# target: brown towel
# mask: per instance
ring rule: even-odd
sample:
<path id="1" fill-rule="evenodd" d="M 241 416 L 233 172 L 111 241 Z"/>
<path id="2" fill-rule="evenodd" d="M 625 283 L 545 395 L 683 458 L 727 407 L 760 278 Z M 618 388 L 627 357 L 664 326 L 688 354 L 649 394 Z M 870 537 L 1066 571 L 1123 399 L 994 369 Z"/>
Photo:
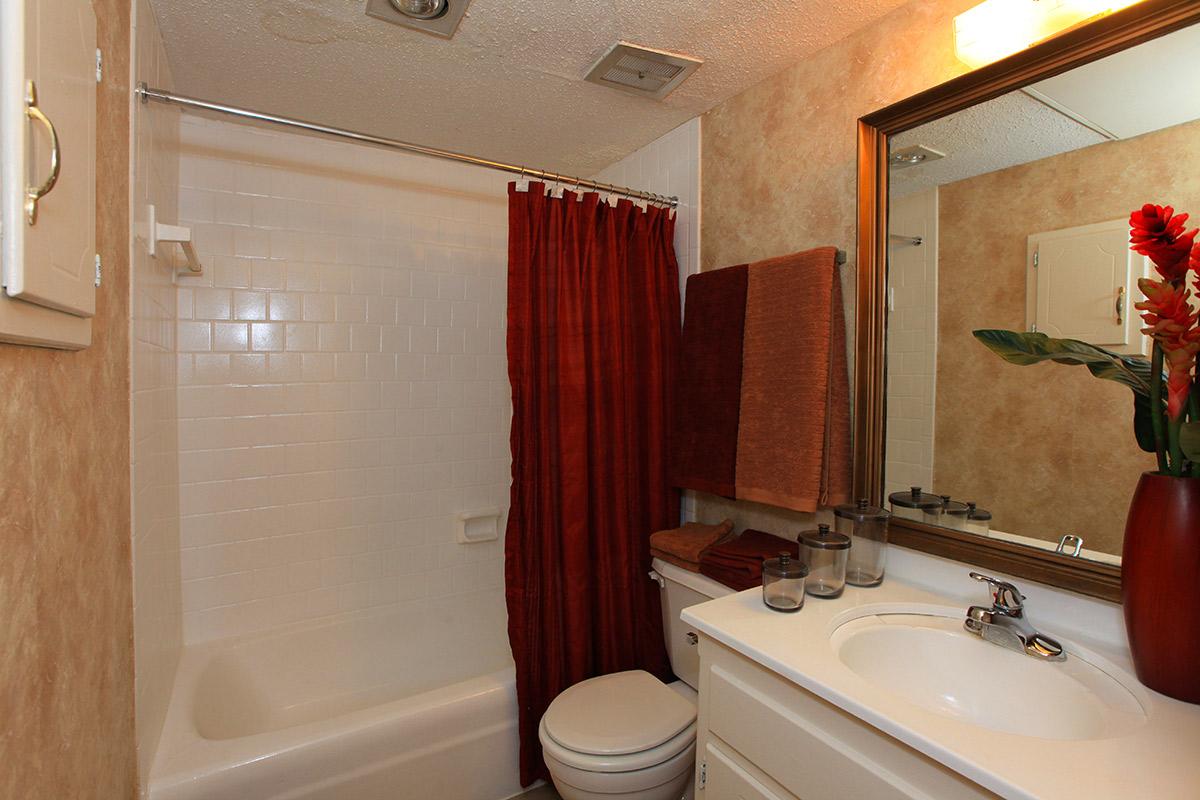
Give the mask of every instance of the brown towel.
<path id="1" fill-rule="evenodd" d="M 742 265 L 689 276 L 687 284 L 678 387 L 678 408 L 671 450 L 671 476 L 673 485 L 730 497 L 734 497 L 740 399 L 742 384 L 743 331 L 746 313 L 747 265 Z"/>
<path id="2" fill-rule="evenodd" d="M 740 591 L 761 585 L 762 564 L 763 560 L 776 557 L 781 552 L 786 551 L 794 558 L 799 558 L 799 546 L 797 542 L 781 538 L 762 531 L 747 529 L 739 536 L 713 546 L 700 555 L 700 573 L 734 589 Z"/>
<path id="3" fill-rule="evenodd" d="M 750 264 L 748 274 L 741 396 L 736 463 L 736 498 L 809 512 L 848 500 L 851 466 L 849 418 L 849 388 L 841 287 L 834 247 L 826 247 Z"/>
<path id="4" fill-rule="evenodd" d="M 679 528 L 659 531 L 650 536 L 651 555 L 687 570 L 699 573 L 699 560 L 703 551 L 728 537 L 733 527 L 732 520 L 727 519 L 717 525 L 711 525 L 695 522 L 689 522 Z"/>

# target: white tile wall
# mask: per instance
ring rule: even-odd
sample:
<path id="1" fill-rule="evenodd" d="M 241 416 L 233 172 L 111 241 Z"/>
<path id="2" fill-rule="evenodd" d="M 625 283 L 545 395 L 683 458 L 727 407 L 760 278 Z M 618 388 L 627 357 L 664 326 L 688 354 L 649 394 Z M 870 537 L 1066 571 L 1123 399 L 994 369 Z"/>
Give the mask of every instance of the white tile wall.
<path id="1" fill-rule="evenodd" d="M 680 201 L 676 211 L 675 249 L 680 268 L 681 294 L 688 275 L 700 272 L 700 158 L 701 122 L 698 116 L 687 122 L 607 168 L 595 176 L 596 180 L 678 197 Z"/>
<path id="2" fill-rule="evenodd" d="M 191 642 L 372 609 L 420 609 L 424 602 L 450 594 L 482 592 L 481 602 L 503 603 L 503 541 L 463 546 L 452 541 L 454 511 L 508 504 L 510 404 L 504 342 L 507 212 L 504 174 L 283 132 L 187 117 L 182 132 L 180 214 L 195 232 L 205 275 L 183 279 L 178 293 L 179 407 L 184 633 Z"/>
<path id="3" fill-rule="evenodd" d="M 680 271 L 680 292 L 682 301 L 688 275 L 700 273 L 700 218 L 701 212 L 700 175 L 701 120 L 698 116 L 607 168 L 595 177 L 599 181 L 636 188 L 680 198 L 676 213 L 675 248 Z M 696 518 L 696 493 L 684 492 L 681 515 L 684 520 Z"/>
<path id="4" fill-rule="evenodd" d="M 923 237 L 923 244 L 917 247 L 894 242 L 889 249 L 889 289 L 891 301 L 887 329 L 887 409 L 885 455 L 885 496 L 916 485 L 932 491 L 937 335 L 937 193 L 935 189 L 893 200 L 889 220 L 890 231 L 898 235 Z"/>
<path id="5" fill-rule="evenodd" d="M 144 792 L 168 705 L 181 645 L 181 607 L 175 327 L 176 296 L 172 252 L 155 259 L 148 256 L 142 240 L 135 237 L 132 247 L 131 341 L 132 359 L 131 447 L 132 539 L 134 590 L 135 698 L 139 789 Z M 166 107 L 134 104 L 132 217 L 137 225 L 145 222 L 146 203 L 154 203 L 164 222 L 175 220 L 179 170 L 179 113 Z M 150 2 L 138 0 L 133 9 L 134 79 L 169 89 L 173 84 Z"/>

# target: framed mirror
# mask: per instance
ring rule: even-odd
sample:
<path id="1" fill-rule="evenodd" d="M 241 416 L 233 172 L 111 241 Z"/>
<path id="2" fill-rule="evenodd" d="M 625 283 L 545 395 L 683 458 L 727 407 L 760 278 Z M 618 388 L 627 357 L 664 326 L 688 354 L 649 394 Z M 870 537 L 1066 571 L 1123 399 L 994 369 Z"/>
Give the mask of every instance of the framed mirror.
<path id="1" fill-rule="evenodd" d="M 864 117 L 859 122 L 857 377 L 855 388 L 855 483 L 857 494 L 893 509 L 892 537 L 899 544 L 1111 600 L 1119 600 L 1121 551 L 1127 507 L 1141 472 L 1155 469 L 1155 457 L 1137 446 L 1129 389 L 1094 377 L 1083 368 L 1050 363 L 1015 367 L 991 352 L 981 331 L 1039 331 L 1137 357 L 1147 352 L 1134 303 L 1142 299 L 1136 283 L 1148 266 L 1128 249 L 1128 213 L 1150 201 L 1200 213 L 1200 39 L 1200 3 L 1146 0 Z"/>

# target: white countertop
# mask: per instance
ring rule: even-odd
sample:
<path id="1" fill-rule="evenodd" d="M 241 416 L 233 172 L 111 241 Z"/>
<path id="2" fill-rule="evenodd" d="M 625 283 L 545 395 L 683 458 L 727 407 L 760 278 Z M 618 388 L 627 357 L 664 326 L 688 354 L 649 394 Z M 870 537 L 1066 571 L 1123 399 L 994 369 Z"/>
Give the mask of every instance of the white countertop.
<path id="1" fill-rule="evenodd" d="M 1073 630 L 1063 624 L 1064 608 L 1047 609 L 1041 617 L 1036 602 L 1026 602 L 1026 613 L 1037 629 L 1062 641 L 1069 653 L 1075 648 L 1102 658 L 1130 674 L 1128 685 L 1148 716 L 1144 725 L 1116 738 L 1089 740 L 1045 739 L 999 732 L 926 710 L 857 675 L 841 662 L 830 643 L 830 633 L 849 610 L 875 604 L 915 604 L 962 607 L 963 585 L 942 594 L 890 576 L 881 586 L 866 589 L 848 586 L 841 598 L 827 600 L 809 596 L 801 612 L 786 615 L 765 608 L 757 588 L 687 608 L 681 613 L 684 621 L 701 632 L 1009 800 L 1094 800 L 1144 798 L 1148 800 L 1200 800 L 1200 706 L 1183 703 L 1148 690 L 1136 682 L 1128 655 L 1104 636 L 1089 636 L 1090 630 Z M 966 565 L 960 567 L 966 589 L 978 592 L 975 602 L 986 603 L 986 593 L 966 576 Z M 1096 615 L 1079 614 L 1085 626 Z M 1052 601 L 1053 590 L 1037 596 Z M 996 646 L 980 640 L 980 647 Z M 1100 608 L 1100 617 L 1112 611 Z"/>

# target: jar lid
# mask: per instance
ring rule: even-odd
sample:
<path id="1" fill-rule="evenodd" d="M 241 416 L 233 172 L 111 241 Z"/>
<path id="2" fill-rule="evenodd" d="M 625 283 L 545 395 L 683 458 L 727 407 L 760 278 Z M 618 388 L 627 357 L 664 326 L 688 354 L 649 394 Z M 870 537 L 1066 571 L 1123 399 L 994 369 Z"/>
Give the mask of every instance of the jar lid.
<path id="1" fill-rule="evenodd" d="M 976 521 L 987 521 L 992 519 L 992 514 L 988 511 L 977 508 L 974 502 L 967 503 L 968 509 L 968 519 Z"/>
<path id="2" fill-rule="evenodd" d="M 834 512 L 837 517 L 852 520 L 859 523 L 867 521 L 886 521 L 891 515 L 883 508 L 869 505 L 868 499 L 861 498 L 855 503 L 849 503 L 836 506 Z"/>
<path id="3" fill-rule="evenodd" d="M 813 549 L 834 550 L 841 550 L 851 548 L 851 539 L 843 534 L 831 531 L 829 525 L 821 524 L 816 531 L 807 531 L 801 534 L 800 540 L 802 544 Z"/>
<path id="4" fill-rule="evenodd" d="M 943 513 L 955 516 L 967 516 L 970 510 L 970 505 L 962 502 L 952 500 L 947 494 L 941 497 L 943 504 Z"/>
<path id="5" fill-rule="evenodd" d="M 889 503 L 894 506 L 927 510 L 940 508 L 944 502 L 939 496 L 922 492 L 921 487 L 913 486 L 906 492 L 896 492 L 889 495 Z"/>
<path id="6" fill-rule="evenodd" d="M 782 551 L 777 558 L 763 560 L 763 573 L 784 579 L 797 579 L 806 577 L 809 572 L 808 566 L 802 561 L 792 557 L 787 551 Z"/>

